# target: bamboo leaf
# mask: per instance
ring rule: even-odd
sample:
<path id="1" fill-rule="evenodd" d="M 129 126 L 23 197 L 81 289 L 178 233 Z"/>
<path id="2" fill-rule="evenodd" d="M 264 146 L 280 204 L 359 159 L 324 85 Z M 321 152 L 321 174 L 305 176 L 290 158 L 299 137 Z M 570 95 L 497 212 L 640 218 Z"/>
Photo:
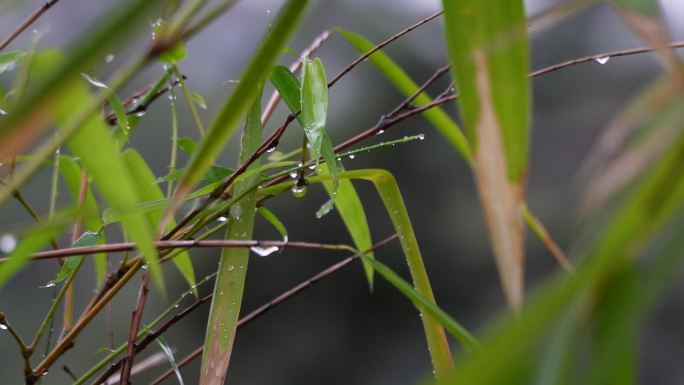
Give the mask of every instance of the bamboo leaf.
<path id="1" fill-rule="evenodd" d="M 205 338 L 199 385 L 219 385 L 224 384 L 232 352 L 243 295 L 250 249 L 241 248 L 226 248 L 222 250 Z M 245 197 L 231 207 L 225 234 L 225 239 L 243 240 L 252 238 L 256 208 L 257 190 L 246 193 L 250 187 L 259 181 L 258 174 L 239 182 L 235 182 L 233 192 L 236 197 L 245 193 Z M 245 163 L 261 144 L 261 97 L 262 85 L 257 85 L 251 108 L 247 116 L 241 143 L 239 163 Z M 249 167 L 258 168 L 258 160 Z"/>
<path id="2" fill-rule="evenodd" d="M 80 193 L 82 175 L 82 171 L 79 165 L 73 158 L 66 156 L 61 156 L 59 162 L 60 172 L 66 184 L 74 203 L 78 202 Z M 101 284 L 104 280 L 106 272 L 106 267 L 107 255 L 103 253 L 96 253 L 93 258 L 95 267 L 96 277 L 97 284 Z M 89 212 L 98 213 L 99 209 L 92 190 L 89 183 L 89 185 L 86 191 L 85 198 L 82 203 L 83 209 Z M 88 231 L 96 233 L 100 232 L 103 227 L 103 224 L 99 216 L 91 216 L 83 219 L 84 226 Z M 102 244 L 105 240 L 104 235 L 100 234 L 100 241 Z"/>
<path id="3" fill-rule="evenodd" d="M 392 174 L 384 170 L 371 169 L 369 170 L 361 170 L 345 171 L 338 176 L 342 179 L 360 179 L 372 182 L 384 204 L 386 210 L 398 235 L 416 291 L 434 304 L 435 300 L 415 234 L 398 186 Z M 451 353 L 443 327 L 430 314 L 422 314 L 423 325 L 435 375 L 438 381 L 443 381 L 451 376 L 453 365 Z M 270 194 L 276 195 L 291 187 L 290 182 L 262 189 L 258 192 L 265 195 Z M 330 176 L 315 176 L 308 179 L 311 184 L 330 180 Z"/>
<path id="4" fill-rule="evenodd" d="M 191 156 L 192 156 L 195 151 L 197 145 L 195 141 L 192 139 L 187 137 L 183 137 L 178 140 L 178 144 L 181 149 L 187 154 Z"/>
<path id="5" fill-rule="evenodd" d="M 444 1 L 446 34 L 449 54 L 453 64 L 453 72 L 460 95 L 459 107 L 474 149 L 474 169 L 478 190 L 505 294 L 510 305 L 516 312 L 521 310 L 524 292 L 524 231 L 521 209 L 523 205 L 528 155 L 529 130 L 530 90 L 528 76 L 528 55 L 525 14 L 522 0 L 501 2 L 472 0 L 458 1 Z"/>
<path id="6" fill-rule="evenodd" d="M 137 151 L 133 149 L 127 149 L 122 154 L 122 158 L 127 165 L 131 176 L 134 181 L 139 198 L 146 201 L 164 200 L 165 196 L 158 185 L 154 176 L 147 163 Z M 196 283 L 194 269 L 189 255 L 187 251 L 182 251 L 175 256 L 172 260 L 190 287 L 194 287 Z M 157 229 L 163 214 L 163 209 L 147 211 L 145 214 L 147 218 L 150 228 Z M 172 220 L 167 229 L 168 231 L 176 225 Z"/>
<path id="7" fill-rule="evenodd" d="M 422 113 L 425 117 L 439 132 L 463 157 L 468 163 L 472 163 L 472 151 L 467 139 L 458 125 L 441 108 L 437 107 L 428 110 Z M 420 88 L 403 69 L 391 59 L 388 55 L 381 51 L 377 51 L 369 57 L 370 62 L 407 98 L 412 95 Z M 338 29 L 339 34 L 355 47 L 361 53 L 366 53 L 375 47 L 375 44 L 358 34 L 350 31 Z M 424 105 L 433 101 L 426 93 L 422 93 L 413 101 L 417 104 Z"/>
<path id="8" fill-rule="evenodd" d="M 301 86 L 299 81 L 293 73 L 286 66 L 279 65 L 274 68 L 270 78 L 271 82 L 278 91 L 281 96 L 292 113 L 295 113 L 301 109 Z M 297 119 L 301 119 L 298 114 Z"/>
<path id="9" fill-rule="evenodd" d="M 410 300 L 411 300 L 419 311 L 428 314 L 436 320 L 455 338 L 459 341 L 467 352 L 472 353 L 482 350 L 482 347 L 475 337 L 470 334 L 464 327 L 431 301 L 412 287 L 412 286 L 393 271 L 389 267 L 374 259 L 362 256 L 363 260 L 370 265 L 385 279 L 390 283 Z"/>
<path id="10" fill-rule="evenodd" d="M 301 113 L 299 118 L 310 145 L 312 152 L 317 159 L 322 156 L 326 162 L 333 186 L 333 197 L 336 193 L 339 183 L 337 175 L 341 170 L 340 162 L 336 159 L 332 143 L 328 135 L 326 130 L 328 103 L 328 91 L 327 80 L 321 59 L 317 58 L 313 60 L 306 60 L 303 65 L 302 73 L 301 92 Z"/>
<path id="11" fill-rule="evenodd" d="M 161 336 L 154 340 L 157 342 L 170 365 L 173 370 L 180 385 L 184 385 L 184 382 L 178 366 L 174 357 L 172 350 L 164 338 Z"/>
<path id="12" fill-rule="evenodd" d="M 189 163 L 184 176 L 179 185 L 177 196 L 179 200 L 189 193 L 193 186 L 198 182 L 205 171 L 212 163 L 234 133 L 237 125 L 253 100 L 257 92 L 257 85 L 263 83 L 284 46 L 296 29 L 304 15 L 309 1 L 305 0 L 289 0 L 284 6 L 273 24 L 269 34 L 265 38 L 250 62 L 240 81 L 222 107 Z"/>
<path id="13" fill-rule="evenodd" d="M 192 100 L 200 107 L 203 109 L 207 109 L 207 104 L 205 100 L 202 95 L 196 92 L 192 92 L 191 95 Z"/>
<path id="14" fill-rule="evenodd" d="M 141 201 L 136 192 L 135 185 L 126 166 L 120 158 L 119 147 L 99 113 L 94 113 L 75 134 L 71 136 L 67 144 L 71 151 L 79 157 L 93 179 L 94 183 L 110 206 L 116 210 L 123 207 L 131 207 Z M 132 212 L 124 212 L 121 217 L 124 228 L 130 237 L 137 245 L 148 265 L 158 287 L 163 288 L 163 283 L 152 235 L 143 215 Z M 50 111 L 61 128 L 84 103 L 92 98 L 85 86 L 79 78 L 73 77 L 72 81 L 63 85 L 66 89 L 64 95 L 50 104 Z M 52 68 L 65 60 L 64 55 L 55 51 L 36 53 L 33 61 L 34 73 L 38 79 L 49 73 Z"/>
<path id="15" fill-rule="evenodd" d="M 275 228 L 279 233 L 286 243 L 288 239 L 288 234 L 287 230 L 285 226 L 275 214 L 270 210 L 262 206 L 257 209 L 257 212 Z"/>
<path id="16" fill-rule="evenodd" d="M 10 51 L 6 52 L 0 53 L 0 74 L 9 71 L 13 70 L 20 61 L 27 53 L 24 51 Z"/>
<path id="17" fill-rule="evenodd" d="M 65 259 L 63 264 L 55 279 L 55 282 L 61 282 L 78 269 L 85 258 L 85 255 L 69 256 Z M 95 245 L 101 242 L 100 234 L 96 232 L 86 231 L 75 241 L 72 247 L 82 247 Z"/>

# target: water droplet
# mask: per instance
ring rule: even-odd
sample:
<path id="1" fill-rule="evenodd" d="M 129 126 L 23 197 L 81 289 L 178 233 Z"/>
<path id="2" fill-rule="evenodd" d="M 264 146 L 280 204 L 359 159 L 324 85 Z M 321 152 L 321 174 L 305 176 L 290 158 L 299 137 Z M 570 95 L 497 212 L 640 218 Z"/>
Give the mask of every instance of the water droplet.
<path id="1" fill-rule="evenodd" d="M 315 170 L 317 168 L 317 164 L 314 164 L 310 166 L 307 168 L 310 170 Z"/>
<path id="2" fill-rule="evenodd" d="M 7 112 L 3 109 L 0 108 L 0 115 L 7 115 Z"/>
<path id="3" fill-rule="evenodd" d="M 307 191 L 307 187 L 305 186 L 299 186 L 296 184 L 294 184 L 291 189 L 292 193 L 295 198 L 301 198 L 305 196 Z"/>
<path id="4" fill-rule="evenodd" d="M 176 95 L 174 94 L 169 94 L 168 96 L 168 100 L 172 101 L 176 100 Z"/>
<path id="5" fill-rule="evenodd" d="M 138 117 L 142 117 L 147 113 L 145 112 L 147 111 L 143 110 L 141 111 L 140 111 L 134 114 L 134 116 Z"/>
<path id="6" fill-rule="evenodd" d="M 50 288 L 55 287 L 56 283 L 54 280 L 52 280 L 43 285 L 44 286 L 39 286 L 39 288 Z"/>
<path id="7" fill-rule="evenodd" d="M 9 328 L 4 324 L 0 324 L 0 330 L 6 330 Z"/>
<path id="8" fill-rule="evenodd" d="M 254 246 L 249 248 L 251 249 L 250 250 L 256 254 L 262 257 L 265 257 L 279 250 L 279 247 L 275 246 L 266 247 Z"/>
<path id="9" fill-rule="evenodd" d="M 229 265 L 227 268 L 227 269 L 229 272 L 234 270 L 234 266 L 233 265 Z"/>
<path id="10" fill-rule="evenodd" d="M 133 98 L 132 100 L 131 98 L 131 103 L 133 106 L 137 106 L 139 104 L 140 100 L 139 98 Z"/>
<path id="11" fill-rule="evenodd" d="M 348 157 L 350 160 L 355 158 L 355 155 L 354 154 L 350 154 Z"/>
<path id="12" fill-rule="evenodd" d="M 267 149 L 267 153 L 271 153 L 275 151 L 276 149 L 275 145 L 274 147 L 271 147 Z"/>
<path id="13" fill-rule="evenodd" d="M 150 270 L 149 269 L 149 266 L 146 264 L 144 264 L 141 268 L 146 271 Z"/>
<path id="14" fill-rule="evenodd" d="M 382 130 L 379 130 L 376 134 L 376 135 L 380 135 L 384 133 L 384 130 L 380 129 Z"/>
<path id="15" fill-rule="evenodd" d="M 304 164 L 300 161 L 299 160 L 296 164 L 297 168 L 301 168 L 303 165 Z"/>
<path id="16" fill-rule="evenodd" d="M 222 289 L 219 293 L 220 296 L 223 296 L 224 295 L 224 291 Z"/>
<path id="17" fill-rule="evenodd" d="M 217 218 L 217 222 L 226 222 L 227 220 L 228 219 L 224 216 L 221 216 Z"/>
<path id="18" fill-rule="evenodd" d="M 296 179 L 298 177 L 298 173 L 296 171 L 292 171 L 293 172 L 290 172 L 289 176 L 291 177 L 289 178 Z"/>
<path id="19" fill-rule="evenodd" d="M 283 241 L 284 243 L 288 243 L 289 239 L 288 235 L 286 233 L 283 237 Z"/>
<path id="20" fill-rule="evenodd" d="M 610 56 L 603 56 L 601 57 L 597 57 L 593 59 L 598 63 L 602 65 L 607 63 L 610 59 Z"/>
<path id="21" fill-rule="evenodd" d="M 425 135 L 421 133 L 421 134 L 418 135 L 418 139 L 421 140 L 421 141 L 425 139 Z"/>
<path id="22" fill-rule="evenodd" d="M 106 55 L 105 60 L 106 63 L 110 63 L 114 60 L 115 56 L 116 55 L 109 53 L 111 54 Z"/>
<path id="23" fill-rule="evenodd" d="M 17 241 L 13 234 L 4 234 L 0 239 L 0 251 L 7 254 L 11 253 L 15 249 L 17 245 Z"/>
<path id="24" fill-rule="evenodd" d="M 242 206 L 238 205 L 235 205 L 231 207 L 230 214 L 231 218 L 232 218 L 236 221 L 238 221 L 240 219 L 242 211 Z"/>

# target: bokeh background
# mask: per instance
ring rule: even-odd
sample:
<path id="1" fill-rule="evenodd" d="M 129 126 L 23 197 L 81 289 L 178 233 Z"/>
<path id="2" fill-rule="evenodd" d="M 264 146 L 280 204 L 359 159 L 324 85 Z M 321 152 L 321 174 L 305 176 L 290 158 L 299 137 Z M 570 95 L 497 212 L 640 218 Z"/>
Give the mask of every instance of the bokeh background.
<path id="1" fill-rule="evenodd" d="M 371 294 L 359 263 L 312 287 L 238 332 L 227 384 L 415 384 L 430 374 L 430 363 L 417 310 L 379 277 Z M 370 143 L 424 132 L 425 139 L 344 160 L 346 169 L 382 167 L 395 174 L 408 207 L 439 305 L 472 331 L 480 332 L 506 309 L 470 173 L 462 159 L 423 118 L 416 117 L 373 139 Z M 577 207 L 580 183 L 576 172 L 596 136 L 627 102 L 662 72 L 652 54 L 612 59 L 602 66 L 594 61 L 535 79 L 532 151 L 528 193 L 529 203 L 564 249 L 571 251 L 587 224 L 578 220 Z M 186 44 L 189 56 L 180 66 L 190 88 L 202 94 L 209 107 L 201 116 L 207 124 L 231 90 L 282 1 L 267 0 L 244 1 Z M 599 4 L 532 32 L 532 67 L 536 69 L 571 58 L 644 45 L 627 30 L 609 6 Z M 439 9 L 439 1 L 381 0 L 318 1 L 290 47 L 302 51 L 321 31 L 336 26 L 358 32 L 378 42 Z M 371 126 L 403 99 L 370 63 L 363 63 L 331 90 L 329 129 L 334 142 L 339 142 Z M 643 331 L 639 363 L 644 384 L 679 383 L 684 376 L 680 363 L 684 348 L 684 293 L 679 286 L 665 296 Z M 338 253 L 286 250 L 264 258 L 254 257 L 250 262 L 243 314 L 344 256 Z M 27 49 L 32 37 L 39 36 L 39 48 L 66 47 L 117 2 L 101 0 L 62 0 L 12 45 L 11 49 Z M 29 340 L 49 306 L 52 289 L 38 288 L 53 278 L 58 266 L 46 261 L 22 272 L 0 291 L 0 308 Z M 282 195 L 268 204 L 287 225 L 292 240 L 351 242 L 335 212 L 317 220 L 313 214 L 326 199 L 321 187 L 312 187 L 304 200 Z M 420 83 L 446 62 L 441 18 L 397 41 L 385 50 Z M 165 175 L 170 143 L 170 110 L 164 98 L 151 108 L 133 136 L 133 144 L 146 158 L 157 175 Z M 77 341 L 76 346 L 55 365 L 43 384 L 66 384 L 71 382 L 61 368 L 65 364 L 79 376 L 105 354 L 97 350 L 107 346 L 106 317 L 102 314 Z M 165 335 L 179 358 L 202 343 L 208 309 L 207 305 Z M 526 263 L 528 291 L 559 268 L 548 252 L 530 236 Z M 0 333 L 0 384 L 22 384 L 22 364 L 16 346 L 6 333 Z M 376 242 L 393 232 L 385 211 L 370 185 L 358 183 Z M 334 36 L 318 51 L 331 77 L 358 55 L 340 36 Z M 117 344 L 125 341 L 137 290 L 137 279 L 114 301 L 115 339 Z M 165 298 L 153 290 L 144 320 L 151 320 L 187 287 L 171 265 L 165 269 L 169 290 Z M 0 3 L 0 36 L 4 35 L 42 2 L 29 0 Z M 113 50 L 114 60 L 93 70 L 103 80 L 149 39 L 149 29 L 142 28 L 127 49 Z M 47 212 L 48 170 L 37 175 L 22 191 L 41 213 Z M 674 40 L 684 39 L 684 4 L 679 0 L 661 1 Z M 0 210 L 0 231 L 5 233 L 30 222 L 14 201 Z M 216 269 L 219 250 L 199 250 L 191 252 L 199 278 Z M 408 277 L 400 250 L 396 245 L 379 250 L 378 257 Z M 161 64 L 152 64 L 125 89 L 122 94 L 144 87 L 161 74 Z M 78 282 L 77 309 L 83 306 L 96 288 L 92 274 Z M 179 103 L 182 135 L 198 137 L 185 103 Z M 557 5 L 560 1 L 527 0 L 530 17 Z M 294 125 L 279 148 L 285 151 L 295 148 L 302 138 Z M 256 235 L 263 239 L 277 238 L 277 233 L 259 218 Z M 234 166 L 237 156 L 233 142 L 219 159 L 219 164 Z M 196 383 L 199 361 L 183 370 L 186 385 Z M 265 131 L 270 132 L 287 114 L 280 108 Z M 162 370 L 158 368 L 132 381 L 143 385 Z M 4 87 L 9 87 L 12 74 L 0 78 Z M 62 185 L 61 203 L 70 200 Z M 432 89 L 434 95 L 446 85 L 444 81 Z M 155 345 L 139 358 L 159 351 Z M 284 54 L 283 65 L 294 59 Z"/>

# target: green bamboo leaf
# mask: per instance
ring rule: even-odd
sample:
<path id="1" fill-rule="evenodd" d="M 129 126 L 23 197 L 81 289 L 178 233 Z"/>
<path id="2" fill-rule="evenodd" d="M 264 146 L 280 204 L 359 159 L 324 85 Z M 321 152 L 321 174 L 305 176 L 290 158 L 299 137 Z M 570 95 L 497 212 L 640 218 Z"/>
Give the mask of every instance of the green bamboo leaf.
<path id="1" fill-rule="evenodd" d="M 26 51 L 10 51 L 6 52 L 0 53 L 0 74 L 9 71 L 13 70 L 24 56 L 26 55 Z"/>
<path id="2" fill-rule="evenodd" d="M 203 109 L 207 109 L 207 104 L 205 100 L 202 95 L 196 92 L 192 92 L 191 95 L 192 100 L 200 107 Z"/>
<path id="3" fill-rule="evenodd" d="M 269 33 L 262 42 L 236 87 L 223 105 L 190 161 L 185 174 L 179 185 L 177 195 L 180 200 L 188 194 L 227 143 L 235 131 L 237 123 L 241 120 L 257 92 L 257 85 L 263 83 L 284 46 L 296 29 L 303 17 L 307 8 L 309 0 L 288 0 L 272 25 Z"/>
<path id="4" fill-rule="evenodd" d="M 9 254 L 5 260 L 0 265 L 0 288 L 2 288 L 24 265 L 30 261 L 32 254 L 39 251 L 60 233 L 64 225 L 64 217 L 72 218 L 74 215 L 65 215 L 61 213 L 54 215 L 52 221 L 40 224 L 35 226 L 24 235 L 20 241 L 16 234 L 6 234 L 0 235 L 0 243 L 3 253 Z"/>
<path id="5" fill-rule="evenodd" d="M 279 65 L 274 68 L 270 78 L 271 82 L 281 96 L 292 113 L 298 112 L 301 108 L 301 86 L 299 81 L 293 73 L 286 66 Z M 299 114 L 296 118 L 300 119 Z"/>
<path id="6" fill-rule="evenodd" d="M 459 107 L 474 150 L 474 170 L 479 194 L 506 297 L 513 310 L 520 312 L 524 294 L 524 229 L 521 210 L 523 206 L 528 157 L 530 108 L 530 89 L 528 77 L 528 47 L 526 33 L 526 20 L 523 1 L 462 0 L 464 1 L 443 1 L 448 51 L 453 64 L 452 69 L 460 95 Z"/>
<path id="7" fill-rule="evenodd" d="M 180 41 L 159 54 L 157 58 L 161 61 L 174 64 L 182 61 L 188 56 L 183 42 L 181 39 Z M 159 19 L 152 24 L 152 33 L 153 41 L 157 41 L 161 36 L 168 36 L 168 29 L 169 25 L 162 19 Z"/>
<path id="8" fill-rule="evenodd" d="M 74 203 L 78 202 L 80 194 L 82 171 L 76 160 L 67 156 L 60 156 L 59 165 L 61 174 Z M 98 253 L 93 256 L 97 283 L 100 284 L 104 281 L 106 270 L 107 255 L 103 253 Z M 81 205 L 87 211 L 95 213 L 99 212 L 98 204 L 89 183 L 89 185 L 86 191 L 85 198 Z M 103 224 L 99 216 L 91 216 L 83 219 L 84 226 L 88 231 L 96 233 L 100 232 L 103 227 Z M 100 242 L 104 244 L 105 238 L 101 233 L 100 238 Z"/>
<path id="9" fill-rule="evenodd" d="M 108 102 L 114 112 L 117 119 L 117 129 L 114 130 L 113 134 L 118 143 L 122 146 L 126 141 L 131 129 L 131 125 L 125 108 L 122 102 L 116 93 L 112 92 L 108 98 Z M 83 73 L 81 73 L 85 80 L 95 87 L 102 89 L 108 89 L 109 87 L 103 82 L 90 75 Z"/>
<path id="10" fill-rule="evenodd" d="M 467 352 L 472 353 L 482 350 L 482 347 L 475 337 L 471 334 L 461 325 L 444 311 L 423 295 L 416 290 L 407 282 L 387 266 L 376 260 L 362 255 L 363 260 L 370 265 L 384 278 L 409 299 L 412 301 L 418 310 L 431 316 L 444 327 L 446 331 L 459 341 Z"/>
<path id="11" fill-rule="evenodd" d="M 184 382 L 178 366 L 174 357 L 172 350 L 166 341 L 163 337 L 164 336 L 160 336 L 154 340 L 157 342 L 170 365 L 173 370 L 180 385 L 184 385 Z"/>
<path id="12" fill-rule="evenodd" d="M 197 145 L 195 141 L 192 139 L 187 137 L 183 137 L 178 140 L 178 146 L 187 154 L 191 156 L 192 156 L 195 151 Z"/>
<path id="13" fill-rule="evenodd" d="M 326 128 L 328 104 L 328 90 L 327 81 L 324 68 L 321 59 L 317 58 L 313 60 L 305 60 L 303 65 L 300 97 L 301 113 L 298 117 L 306 135 L 312 151 L 316 159 L 322 156 L 326 161 L 333 185 L 333 197 L 338 187 L 339 183 L 337 175 L 341 170 L 341 163 L 336 159 L 332 143 L 327 133 Z"/>
<path id="14" fill-rule="evenodd" d="M 319 219 L 335 206 L 358 250 L 367 250 L 371 248 L 372 242 L 364 207 L 351 181 L 347 180 L 340 180 L 336 191 L 334 183 L 329 181 L 323 182 L 331 200 L 325 203 L 316 214 Z M 292 112 L 296 113 L 300 109 L 301 93 L 301 87 L 295 75 L 287 68 L 283 66 L 277 66 L 271 77 L 271 82 L 281 95 Z M 373 285 L 373 267 L 364 261 L 364 269 L 372 291 Z M 326 158 L 326 164 L 319 164 L 319 171 L 321 175 L 329 175 L 328 161 Z M 375 253 L 371 252 L 366 255 L 373 259 Z M 339 164 L 338 172 L 344 171 L 343 167 Z M 298 115 L 299 120 L 302 115 Z M 300 120 L 300 124 L 304 125 Z"/>
<path id="15" fill-rule="evenodd" d="M 398 186 L 392 174 L 384 170 L 372 169 L 368 170 L 361 170 L 345 171 L 339 175 L 340 179 L 360 179 L 372 182 L 380 197 L 398 235 L 416 291 L 434 304 L 436 303 L 415 234 Z M 431 357 L 435 376 L 440 381 L 449 377 L 453 370 L 452 356 L 444 330 L 440 324 L 430 314 L 422 314 L 422 320 L 429 352 Z M 291 187 L 291 183 L 287 182 L 279 185 L 261 189 L 260 193 L 266 195 L 271 194 L 276 195 Z M 308 178 L 310 183 L 316 183 L 330 180 L 330 176 L 319 176 Z"/>
<path id="16" fill-rule="evenodd" d="M 241 248 L 224 248 L 221 254 L 204 344 L 204 352 L 202 360 L 200 376 L 200 385 L 219 385 L 225 382 L 226 374 L 230 360 L 242 302 L 250 249 Z M 231 207 L 225 234 L 225 239 L 243 240 L 252 238 L 256 208 L 257 190 L 247 192 L 250 187 L 260 181 L 258 174 L 239 182 L 234 183 L 234 196 L 247 195 Z M 257 91 L 252 100 L 252 106 L 247 116 L 242 137 L 239 160 L 240 164 L 246 162 L 261 144 L 261 93 L 264 85 L 255 85 Z M 249 167 L 258 168 L 258 160 Z"/>
<path id="17" fill-rule="evenodd" d="M 122 154 L 122 158 L 127 165 L 131 176 L 135 183 L 136 191 L 141 199 L 147 201 L 163 200 L 165 197 L 147 163 L 137 151 L 133 149 L 127 149 Z M 175 256 L 172 260 L 190 287 L 194 287 L 196 280 L 194 270 L 191 259 L 187 251 L 182 251 Z M 151 229 L 157 229 L 163 213 L 163 209 L 151 210 L 145 213 Z M 172 220 L 167 230 L 171 229 L 176 225 Z"/>
<path id="18" fill-rule="evenodd" d="M 425 117 L 439 132 L 463 157 L 468 163 L 472 163 L 472 151 L 467 139 L 458 125 L 441 108 L 437 107 L 428 110 L 422 113 Z M 369 57 L 370 62 L 407 98 L 412 95 L 420 88 L 403 69 L 391 59 L 388 55 L 381 51 L 377 51 Z M 339 34 L 355 47 L 361 53 L 366 53 L 375 47 L 376 45 L 359 34 L 349 31 L 338 29 Z M 423 91 L 414 101 L 416 104 L 423 105 L 432 102 L 432 99 Z"/>
<path id="19" fill-rule="evenodd" d="M 372 239 L 364 207 L 358 194 L 351 181 L 347 179 L 342 179 L 339 183 L 336 196 L 334 194 L 334 187 L 332 182 L 328 181 L 322 182 L 325 188 L 334 203 L 336 209 L 344 223 L 358 251 L 359 250 L 369 250 L 372 246 Z M 374 275 L 374 269 L 364 258 L 363 262 L 365 273 L 371 290 L 373 289 Z M 321 176 L 329 175 L 327 164 L 319 164 Z M 365 255 L 369 258 L 374 258 L 374 253 L 370 252 Z"/>
<path id="20" fill-rule="evenodd" d="M 62 266 L 55 279 L 55 282 L 60 282 L 67 278 L 70 275 L 78 270 L 86 255 L 78 255 L 74 256 L 66 257 Z M 72 247 L 82 247 L 95 245 L 101 242 L 100 234 L 96 232 L 86 231 L 75 241 Z"/>
<path id="21" fill-rule="evenodd" d="M 257 212 L 275 228 L 279 233 L 286 243 L 288 239 L 288 234 L 287 230 L 285 226 L 275 214 L 270 210 L 262 206 L 257 209 Z"/>
<path id="22" fill-rule="evenodd" d="M 79 131 L 70 137 L 68 146 L 72 152 L 78 156 L 104 198 L 114 209 L 133 206 L 142 201 L 136 193 L 135 185 L 126 166 L 121 160 L 117 143 L 110 133 L 108 127 L 99 113 L 94 113 L 84 124 Z M 162 288 L 163 284 L 153 238 L 144 216 L 138 213 L 127 212 L 122 215 L 122 223 L 129 236 L 137 245 L 150 269 L 157 285 Z M 91 100 L 92 96 L 79 78 L 72 77 L 72 81 L 64 84 L 64 93 L 61 98 L 53 101 L 50 107 L 60 128 L 82 107 L 85 101 Z M 66 59 L 64 55 L 55 51 L 46 51 L 36 54 L 33 61 L 35 77 L 39 80 Z"/>

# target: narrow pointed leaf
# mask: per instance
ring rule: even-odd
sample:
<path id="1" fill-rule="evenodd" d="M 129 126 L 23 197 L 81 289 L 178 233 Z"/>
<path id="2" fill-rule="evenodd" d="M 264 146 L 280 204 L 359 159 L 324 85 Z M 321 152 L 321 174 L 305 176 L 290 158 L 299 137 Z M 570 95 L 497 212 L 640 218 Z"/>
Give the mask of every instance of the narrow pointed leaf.
<path id="1" fill-rule="evenodd" d="M 332 144 L 326 130 L 328 103 L 328 90 L 327 81 L 324 68 L 321 59 L 317 58 L 313 60 L 306 60 L 303 65 L 302 74 L 301 91 L 300 98 L 301 112 L 299 119 L 311 147 L 311 150 L 316 158 L 323 157 L 326 161 L 333 185 L 333 192 L 337 190 L 339 182 L 337 176 L 341 169 L 341 165 L 335 156 Z"/>
<path id="2" fill-rule="evenodd" d="M 191 155 L 192 156 L 195 151 L 197 145 L 195 141 L 192 139 L 187 137 L 183 137 L 178 140 L 178 145 L 187 155 Z"/>
<path id="3" fill-rule="evenodd" d="M 55 279 L 55 282 L 61 282 L 78 269 L 86 256 L 84 255 L 69 256 L 65 259 L 63 264 Z M 101 239 L 100 235 L 96 232 L 86 231 L 75 241 L 72 247 L 79 247 L 92 246 L 100 243 Z"/>
<path id="4" fill-rule="evenodd" d="M 72 135 L 67 143 L 70 150 L 78 156 L 104 198 L 114 210 L 124 207 L 131 207 L 142 201 L 139 197 L 127 166 L 122 161 L 117 143 L 110 133 L 109 128 L 99 113 L 94 113 L 84 124 L 79 131 Z M 153 237 L 144 215 L 133 212 L 124 212 L 121 217 L 124 228 L 130 237 L 137 245 L 151 272 L 158 287 L 163 288 L 163 284 Z M 60 128 L 68 121 L 70 117 L 92 97 L 82 80 L 72 76 L 72 81 L 63 85 L 70 91 L 57 100 L 52 101 L 49 112 L 53 114 Z M 57 65 L 65 60 L 63 54 L 55 51 L 45 51 L 35 55 L 33 62 L 35 67 L 34 72 L 39 79 Z"/>
<path id="5" fill-rule="evenodd" d="M 401 245 L 413 282 L 414 289 L 432 303 L 436 303 L 415 234 L 399 188 L 393 175 L 385 170 L 372 169 L 364 170 L 345 171 L 338 176 L 342 179 L 360 179 L 372 182 L 384 204 L 386 210 L 399 237 Z M 423 314 L 422 318 L 428 349 L 432 362 L 435 376 L 439 382 L 449 378 L 453 370 L 453 363 L 450 348 L 443 327 L 430 314 Z M 277 194 L 291 187 L 291 183 L 282 183 L 282 184 L 260 190 L 260 194 Z M 308 179 L 312 183 L 330 181 L 330 176 L 315 176 Z"/>
<path id="6" fill-rule="evenodd" d="M 161 335 L 155 340 L 158 344 L 174 372 L 178 381 L 179 385 L 184 385 L 184 382 L 178 366 L 174 357 L 173 352 L 171 348 L 166 341 Z"/>
<path id="7" fill-rule="evenodd" d="M 82 171 L 79 165 L 72 157 L 62 156 L 59 161 L 60 172 L 72 197 L 73 202 L 78 202 L 79 198 L 82 176 Z M 93 256 L 97 281 L 100 285 L 104 280 L 106 272 L 106 267 L 107 255 L 103 253 L 98 253 Z M 99 212 L 98 205 L 96 201 L 91 187 L 89 183 L 82 205 L 83 209 L 95 213 Z M 96 233 L 101 231 L 103 224 L 99 216 L 91 216 L 83 220 L 84 227 L 89 231 Z M 101 243 L 105 242 L 105 237 L 101 233 L 100 238 Z"/>
<path id="8" fill-rule="evenodd" d="M 528 160 L 530 105 L 530 90 L 528 76 L 528 47 L 526 33 L 526 20 L 522 0 L 504 1 L 465 0 L 461 1 L 443 1 L 448 51 L 453 64 L 452 69 L 460 95 L 459 107 L 474 150 L 474 169 L 479 194 L 506 298 L 513 309 L 519 312 L 522 306 L 524 291 L 524 232 L 522 212 Z"/>
<path id="9" fill-rule="evenodd" d="M 471 334 L 466 329 L 450 316 L 426 297 L 420 293 L 407 282 L 387 266 L 380 262 L 374 259 L 362 256 L 363 260 L 370 265 L 385 279 L 390 283 L 410 300 L 412 301 L 418 310 L 431 316 L 444 327 L 446 331 L 459 341 L 467 352 L 472 353 L 482 350 L 482 347 L 475 337 Z"/>
<path id="10" fill-rule="evenodd" d="M 243 295 L 250 249 L 242 248 L 224 248 L 221 254 L 204 343 L 204 352 L 202 360 L 200 376 L 200 385 L 223 385 L 225 381 L 234 343 Z M 257 190 L 248 193 L 231 207 L 225 234 L 225 239 L 247 240 L 252 238 L 256 208 Z M 251 108 L 247 116 L 241 143 L 239 163 L 244 163 L 261 144 L 261 85 L 255 85 L 257 93 L 253 97 Z M 258 182 L 260 178 L 258 174 L 234 184 L 234 196 L 238 196 L 248 191 L 249 187 Z M 258 168 L 258 160 L 249 167 Z"/>
<path id="11" fill-rule="evenodd" d="M 133 149 L 127 149 L 122 153 L 122 157 L 127 165 L 131 176 L 134 181 L 138 195 L 143 200 L 148 201 L 163 200 L 165 197 L 157 183 L 155 178 L 147 163 L 137 151 Z M 175 256 L 172 260 L 190 287 L 194 287 L 196 283 L 195 275 L 191 259 L 187 251 L 182 251 Z M 151 229 L 157 229 L 163 213 L 163 209 L 147 211 L 145 214 Z M 166 230 L 169 230 L 175 226 L 173 220 Z"/>
<path id="12" fill-rule="evenodd" d="M 7 52 L 0 53 L 0 74 L 14 69 L 20 61 L 27 53 L 23 51 L 9 51 Z"/>
<path id="13" fill-rule="evenodd" d="M 279 218 L 270 210 L 265 207 L 258 207 L 257 212 L 275 228 L 280 234 L 284 241 L 288 241 L 288 234 L 287 230 L 285 226 Z"/>
<path id="14" fill-rule="evenodd" d="M 271 82 L 281 96 L 292 113 L 295 113 L 301 109 L 301 86 L 299 81 L 289 68 L 279 65 L 274 68 L 270 78 Z M 302 119 L 299 115 L 297 118 Z"/>

